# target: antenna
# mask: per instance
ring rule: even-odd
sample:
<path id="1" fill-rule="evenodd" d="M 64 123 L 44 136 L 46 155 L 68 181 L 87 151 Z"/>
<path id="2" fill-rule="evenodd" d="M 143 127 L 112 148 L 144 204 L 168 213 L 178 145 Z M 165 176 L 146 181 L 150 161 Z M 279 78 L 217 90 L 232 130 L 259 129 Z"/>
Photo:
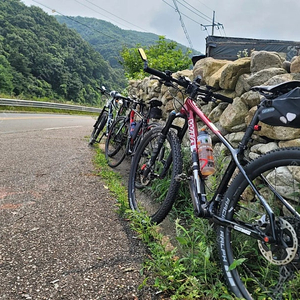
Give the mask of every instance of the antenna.
<path id="1" fill-rule="evenodd" d="M 174 9 L 178 12 L 180 21 L 181 21 L 181 25 L 188 41 L 191 49 L 193 48 L 193 46 L 189 36 L 183 20 L 180 12 L 177 5 L 176 0 L 173 0 L 174 4 L 176 9 Z"/>
<path id="2" fill-rule="evenodd" d="M 223 24 L 219 23 L 215 23 L 215 11 L 213 11 L 213 14 L 212 25 L 205 25 L 201 24 L 202 28 L 203 26 L 205 31 L 206 29 L 207 31 L 207 27 L 212 27 L 212 36 L 214 36 L 214 29 L 216 26 L 218 30 L 221 26 L 222 29 L 223 27 L 224 29 Z"/>

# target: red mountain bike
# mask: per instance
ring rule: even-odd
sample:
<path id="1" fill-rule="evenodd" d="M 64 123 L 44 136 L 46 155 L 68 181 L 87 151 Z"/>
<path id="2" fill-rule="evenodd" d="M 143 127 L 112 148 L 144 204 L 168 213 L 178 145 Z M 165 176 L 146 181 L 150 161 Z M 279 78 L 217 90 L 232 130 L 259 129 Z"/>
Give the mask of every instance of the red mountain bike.
<path id="1" fill-rule="evenodd" d="M 181 182 L 188 182 L 195 213 L 199 217 L 208 219 L 217 226 L 217 238 L 221 266 L 228 286 L 237 297 L 248 299 L 299 299 L 299 289 L 294 287 L 299 285 L 300 251 L 299 247 L 300 229 L 300 149 L 295 147 L 291 148 L 283 148 L 269 152 L 250 162 L 245 156 L 245 151 L 254 131 L 261 129 L 258 125 L 260 112 L 265 108 L 264 103 L 269 100 L 300 86 L 300 81 L 294 81 L 271 87 L 255 87 L 256 90 L 266 95 L 259 106 L 244 134 L 243 138 L 238 147 L 234 148 L 196 104 L 198 97 L 206 102 L 219 100 L 231 103 L 231 99 L 199 86 L 197 79 L 192 82 L 184 77 L 174 78 L 170 72 L 162 72 L 148 67 L 146 54 L 140 48 L 140 53 L 145 63 L 144 71 L 159 77 L 161 81 L 169 86 L 182 86 L 188 96 L 179 113 L 174 112 L 170 114 L 165 126 L 156 128 L 147 133 L 137 149 L 131 166 L 128 187 L 129 205 L 134 210 L 142 210 L 150 216 L 153 222 L 159 223 L 167 216 L 176 198 Z M 202 175 L 200 171 L 197 144 L 197 116 L 229 150 L 232 158 L 212 198 L 207 200 L 205 183 L 207 177 Z M 184 174 L 181 147 L 181 141 L 188 130 L 191 154 L 188 174 Z M 184 119 L 183 126 L 175 126 L 174 121 L 179 118 Z M 136 182 L 142 185 L 142 189 L 136 189 Z M 232 181 L 235 170 L 240 172 Z"/>

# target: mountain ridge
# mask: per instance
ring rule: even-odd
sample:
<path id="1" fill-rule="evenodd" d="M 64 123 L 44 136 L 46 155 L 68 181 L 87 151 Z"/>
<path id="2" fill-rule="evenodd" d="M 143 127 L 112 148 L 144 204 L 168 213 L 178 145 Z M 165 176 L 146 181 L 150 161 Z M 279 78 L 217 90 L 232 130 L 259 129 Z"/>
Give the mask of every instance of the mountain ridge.
<path id="1" fill-rule="evenodd" d="M 160 35 L 148 32 L 143 32 L 132 30 L 125 30 L 110 22 L 95 18 L 76 16 L 77 17 L 72 17 L 56 15 L 55 16 L 59 23 L 63 24 L 64 22 L 68 28 L 73 29 L 79 33 L 83 39 L 91 44 L 94 48 L 97 51 L 109 62 L 112 67 L 117 68 L 122 68 L 118 61 L 120 60 L 119 54 L 123 47 L 135 48 L 138 43 L 143 47 L 146 47 L 154 44 L 159 40 Z M 188 50 L 189 48 L 175 41 L 184 52 Z M 192 52 L 191 56 L 202 54 L 192 48 Z M 172 40 L 166 39 L 168 41 Z"/>

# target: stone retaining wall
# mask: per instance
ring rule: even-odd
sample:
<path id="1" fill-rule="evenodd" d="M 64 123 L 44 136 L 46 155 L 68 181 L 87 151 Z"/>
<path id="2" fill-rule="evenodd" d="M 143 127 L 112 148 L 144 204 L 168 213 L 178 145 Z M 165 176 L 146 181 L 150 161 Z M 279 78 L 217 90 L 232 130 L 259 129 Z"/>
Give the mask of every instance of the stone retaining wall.
<path id="1" fill-rule="evenodd" d="M 202 59 L 197 62 L 192 70 L 183 70 L 172 75 L 175 76 L 187 76 L 192 80 L 196 75 L 201 75 L 203 84 L 211 86 L 220 93 L 234 99 L 232 104 L 221 103 L 218 105 L 211 103 L 207 104 L 199 103 L 204 113 L 211 119 L 231 143 L 236 144 L 240 141 L 245 129 L 259 102 L 261 96 L 256 92 L 250 91 L 251 87 L 259 85 L 273 85 L 292 80 L 300 80 L 300 56 L 294 57 L 291 62 L 285 60 L 284 55 L 275 52 L 259 51 L 253 51 L 251 57 L 238 58 L 236 61 L 218 60 L 209 57 Z M 300 146 L 300 129 L 277 126 L 279 127 L 274 127 L 261 123 L 262 130 L 253 134 L 254 144 L 251 148 L 249 155 L 252 158 L 262 153 L 278 147 L 295 146 Z M 184 96 L 180 93 L 176 93 L 174 89 L 167 87 L 149 77 L 138 81 L 131 81 L 129 87 L 129 93 L 145 100 L 156 98 L 160 99 L 163 103 L 164 118 L 167 118 L 168 113 L 174 109 L 179 109 L 178 101 L 183 102 Z M 174 98 L 178 100 L 174 102 Z"/>

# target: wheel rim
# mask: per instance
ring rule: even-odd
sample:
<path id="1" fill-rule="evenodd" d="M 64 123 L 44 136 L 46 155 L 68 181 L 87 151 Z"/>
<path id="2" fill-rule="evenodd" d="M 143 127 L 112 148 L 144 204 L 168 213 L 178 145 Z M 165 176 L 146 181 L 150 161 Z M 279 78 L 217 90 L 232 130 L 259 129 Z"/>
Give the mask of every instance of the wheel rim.
<path id="1" fill-rule="evenodd" d="M 297 212 L 300 212 L 300 167 L 286 163 L 287 165 L 274 168 L 264 173 L 267 183 L 260 177 L 252 176 L 252 179 L 259 191 L 267 201 L 276 214 L 276 221 L 278 225 L 282 230 L 281 245 L 271 245 L 260 241 L 256 241 L 252 238 L 235 230 L 223 229 L 225 233 L 225 238 L 224 251 L 226 248 L 227 262 L 227 268 L 232 269 L 230 273 L 233 279 L 238 282 L 242 279 L 241 285 L 244 285 L 253 298 L 257 299 L 267 294 L 270 299 L 286 299 L 290 294 L 296 296 L 299 292 L 299 288 L 294 288 L 299 286 L 300 278 L 299 274 L 300 260 L 299 242 L 300 234 L 300 220 L 299 215 L 295 215 L 284 205 L 279 200 L 273 190 L 268 187 L 267 182 L 271 184 L 276 191 L 285 198 L 288 203 L 295 208 Z M 264 209 L 250 188 L 245 188 L 245 186 L 240 186 L 240 191 L 236 192 L 235 206 L 228 215 L 230 219 L 248 222 L 252 219 L 252 224 L 258 227 L 262 232 L 269 233 L 269 221 Z M 241 288 L 243 295 L 249 300 L 249 294 Z"/>

